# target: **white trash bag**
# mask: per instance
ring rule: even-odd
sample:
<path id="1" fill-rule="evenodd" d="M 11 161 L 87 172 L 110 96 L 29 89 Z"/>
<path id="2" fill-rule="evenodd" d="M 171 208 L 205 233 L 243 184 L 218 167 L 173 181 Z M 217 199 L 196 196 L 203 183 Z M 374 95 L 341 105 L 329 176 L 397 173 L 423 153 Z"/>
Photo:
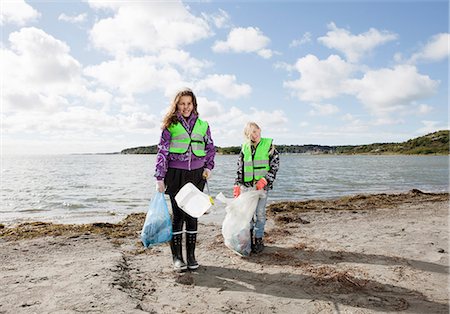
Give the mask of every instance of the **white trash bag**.
<path id="1" fill-rule="evenodd" d="M 256 209 L 259 198 L 264 196 L 264 190 L 252 190 L 250 191 L 241 193 L 238 198 L 226 198 L 221 192 L 217 195 L 216 199 L 226 204 L 226 214 L 222 226 L 222 233 L 224 240 L 226 246 L 241 256 L 249 256 L 251 251 L 250 224 Z"/>

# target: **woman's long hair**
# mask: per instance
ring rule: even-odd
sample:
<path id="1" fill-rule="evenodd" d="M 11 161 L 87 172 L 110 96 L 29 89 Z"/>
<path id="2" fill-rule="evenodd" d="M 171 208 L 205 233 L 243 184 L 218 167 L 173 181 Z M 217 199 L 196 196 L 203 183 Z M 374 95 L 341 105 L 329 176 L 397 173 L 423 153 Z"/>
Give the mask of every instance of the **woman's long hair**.
<path id="1" fill-rule="evenodd" d="M 169 127 L 173 124 L 179 122 L 178 116 L 177 113 L 177 106 L 182 96 L 191 96 L 192 98 L 193 106 L 193 110 L 192 112 L 197 115 L 198 115 L 197 106 L 197 102 L 196 97 L 192 91 L 192 90 L 188 88 L 185 88 L 179 91 L 178 91 L 170 105 L 169 109 L 163 120 L 162 126 L 162 130 Z"/>

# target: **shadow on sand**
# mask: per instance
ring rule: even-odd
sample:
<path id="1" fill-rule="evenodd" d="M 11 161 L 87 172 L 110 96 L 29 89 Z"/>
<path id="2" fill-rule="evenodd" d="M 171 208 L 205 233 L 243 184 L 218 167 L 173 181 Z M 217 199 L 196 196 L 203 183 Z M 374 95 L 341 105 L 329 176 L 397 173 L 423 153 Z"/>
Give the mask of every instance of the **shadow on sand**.
<path id="1" fill-rule="evenodd" d="M 310 300 L 319 300 L 328 301 L 338 304 L 384 312 L 389 311 L 406 311 L 412 313 L 449 313 L 449 305 L 428 300 L 426 296 L 419 292 L 390 284 L 383 284 L 374 280 L 357 277 L 348 272 L 329 265 L 338 263 L 361 263 L 385 265 L 410 265 L 423 270 L 441 273 L 448 273 L 448 267 L 430 263 L 400 258 L 369 254 L 326 251 L 311 251 L 295 248 L 285 248 L 273 246 L 267 246 L 264 253 L 250 257 L 246 261 L 261 265 L 270 265 L 287 266 L 278 273 L 266 273 L 259 270 L 254 272 L 246 270 L 208 265 L 201 267 L 197 272 L 192 273 L 195 285 L 234 291 L 251 292 L 279 297 Z M 301 268 L 302 275 L 290 272 L 287 267 Z"/>
<path id="2" fill-rule="evenodd" d="M 325 264 L 347 263 L 372 264 L 390 266 L 410 266 L 419 270 L 444 274 L 449 274 L 449 267 L 445 265 L 400 257 L 360 253 L 341 251 L 317 250 L 308 249 L 297 247 L 281 247 L 270 245 L 265 247 L 264 254 L 253 255 L 247 260 L 251 262 L 278 265 L 288 265 L 295 266 L 299 264 L 309 263 L 310 264 L 316 263 Z"/>

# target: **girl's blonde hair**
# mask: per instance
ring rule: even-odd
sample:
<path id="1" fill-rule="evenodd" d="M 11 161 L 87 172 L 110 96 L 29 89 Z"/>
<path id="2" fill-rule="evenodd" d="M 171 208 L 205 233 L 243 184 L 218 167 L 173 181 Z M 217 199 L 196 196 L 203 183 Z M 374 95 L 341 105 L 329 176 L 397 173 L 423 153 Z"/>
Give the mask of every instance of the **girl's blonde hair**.
<path id="1" fill-rule="evenodd" d="M 193 110 L 192 112 L 197 115 L 198 115 L 197 106 L 197 102 L 196 97 L 193 92 L 190 88 L 183 88 L 177 92 L 169 107 L 169 109 L 163 120 L 162 126 L 162 130 L 163 129 L 170 127 L 173 123 L 174 124 L 180 121 L 179 120 L 177 114 L 177 106 L 182 96 L 191 96 L 193 105 Z"/>
<path id="2" fill-rule="evenodd" d="M 250 142 L 251 140 L 251 135 L 255 129 L 257 129 L 261 130 L 261 128 L 254 122 L 248 122 L 244 129 L 244 134 L 246 141 Z"/>

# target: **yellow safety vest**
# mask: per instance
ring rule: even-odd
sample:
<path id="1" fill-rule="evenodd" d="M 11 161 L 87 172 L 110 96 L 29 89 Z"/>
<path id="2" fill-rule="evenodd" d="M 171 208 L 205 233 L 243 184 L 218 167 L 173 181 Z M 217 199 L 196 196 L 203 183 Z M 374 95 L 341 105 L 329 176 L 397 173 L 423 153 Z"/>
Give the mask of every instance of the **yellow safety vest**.
<path id="1" fill-rule="evenodd" d="M 206 134 L 208 127 L 208 123 L 198 118 L 197 117 L 194 127 L 190 136 L 186 130 L 180 122 L 171 125 L 168 129 L 171 135 L 171 139 L 169 149 L 169 153 L 176 153 L 181 154 L 186 153 L 190 145 L 195 156 L 201 157 L 206 156 L 204 138 Z"/>
<path id="2" fill-rule="evenodd" d="M 253 158 L 252 159 L 252 155 L 250 143 L 246 143 L 242 145 L 242 150 L 244 157 L 244 182 L 251 182 L 254 180 L 258 180 L 264 177 L 270 169 L 269 162 L 269 152 L 271 148 L 273 139 L 267 138 L 261 138 L 261 139 L 256 148 Z"/>

